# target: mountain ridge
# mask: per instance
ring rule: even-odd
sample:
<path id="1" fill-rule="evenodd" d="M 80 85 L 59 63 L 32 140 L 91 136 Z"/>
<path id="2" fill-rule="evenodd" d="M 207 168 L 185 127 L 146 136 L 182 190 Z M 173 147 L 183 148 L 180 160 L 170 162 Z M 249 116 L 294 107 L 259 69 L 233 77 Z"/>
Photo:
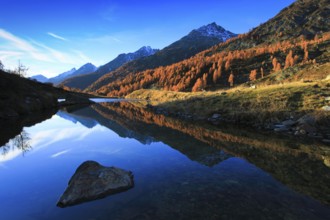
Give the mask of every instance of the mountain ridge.
<path id="1" fill-rule="evenodd" d="M 89 86 L 86 90 L 88 92 L 94 91 L 103 86 L 107 84 L 116 80 L 119 80 L 124 77 L 131 73 L 142 71 L 148 69 L 152 69 L 160 66 L 164 66 L 172 64 L 183 60 L 195 55 L 196 54 L 217 44 L 223 42 L 224 36 L 233 37 L 237 36 L 237 35 L 225 29 L 213 22 L 213 23 L 206 25 L 192 31 L 182 38 L 159 51 L 155 54 L 151 56 L 139 59 L 128 63 L 119 68 L 115 71 L 113 71 L 103 76 Z M 217 37 L 214 32 L 212 36 L 201 33 L 204 29 L 208 28 L 219 32 Z M 219 39 L 220 34 L 223 38 Z"/>
<path id="2" fill-rule="evenodd" d="M 66 80 L 61 83 L 61 86 L 66 86 L 72 88 L 77 88 L 82 90 L 84 89 L 103 75 L 111 71 L 115 70 L 124 64 L 133 60 L 152 55 L 160 50 L 156 49 L 153 49 L 149 46 L 144 46 L 134 52 L 119 54 L 116 58 L 101 66 L 95 71 L 89 74 L 84 75 L 82 76 L 78 76 L 66 79 Z"/>
<path id="3" fill-rule="evenodd" d="M 285 79 L 291 77 L 300 69 L 317 62 L 323 63 L 328 62 L 330 58 L 328 53 L 329 41 L 327 32 L 330 32 L 330 23 L 323 23 L 329 19 L 330 9 L 328 1 L 322 0 L 318 2 L 307 0 L 299 0 L 283 10 L 273 18 L 246 34 L 243 34 L 212 47 L 190 58 L 174 64 L 149 70 L 141 71 L 137 73 L 132 71 L 127 76 L 103 85 L 100 87 L 94 87 L 94 90 L 103 95 L 114 96 L 124 96 L 135 90 L 153 88 L 176 91 L 200 91 L 205 89 L 226 88 L 234 85 L 245 83 L 251 83 L 258 78 L 262 78 L 278 71 L 279 75 L 270 79 L 275 82 L 283 81 Z M 308 34 L 300 25 L 304 27 L 311 27 Z M 307 12 L 308 19 L 300 20 L 306 16 Z M 299 79 L 304 76 L 296 76 Z"/>

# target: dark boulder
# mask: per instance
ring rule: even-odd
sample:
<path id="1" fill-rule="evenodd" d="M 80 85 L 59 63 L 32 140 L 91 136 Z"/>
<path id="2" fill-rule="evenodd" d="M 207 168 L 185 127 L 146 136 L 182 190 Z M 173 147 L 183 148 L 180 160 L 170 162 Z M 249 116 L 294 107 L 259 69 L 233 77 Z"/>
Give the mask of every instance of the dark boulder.
<path id="1" fill-rule="evenodd" d="M 62 207 L 72 206 L 81 203 L 102 198 L 103 198 L 109 195 L 119 193 L 128 190 L 134 186 L 133 175 L 131 171 L 126 171 L 122 169 L 114 167 L 105 167 L 94 161 L 86 161 L 80 165 L 77 169 L 75 173 L 71 178 L 65 191 L 58 201 L 57 206 Z"/>

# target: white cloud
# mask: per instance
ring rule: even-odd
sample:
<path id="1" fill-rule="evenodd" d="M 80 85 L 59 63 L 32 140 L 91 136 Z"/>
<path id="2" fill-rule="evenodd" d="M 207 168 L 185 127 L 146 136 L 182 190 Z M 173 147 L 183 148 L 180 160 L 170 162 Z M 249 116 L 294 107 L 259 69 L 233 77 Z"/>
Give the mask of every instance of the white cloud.
<path id="1" fill-rule="evenodd" d="M 59 152 L 50 156 L 53 158 L 55 158 L 69 152 L 71 150 L 66 150 Z"/>
<path id="2" fill-rule="evenodd" d="M 22 52 L 12 51 L 0 51 L 0 60 L 4 60 L 12 57 L 18 57 L 22 55 L 23 54 Z"/>
<path id="3" fill-rule="evenodd" d="M 6 31 L 2 29 L 0 29 L 0 37 L 4 39 L 9 41 L 10 42 L 18 48 L 24 51 L 35 51 L 36 49 L 27 42 L 21 39 Z"/>
<path id="4" fill-rule="evenodd" d="M 48 32 L 47 34 L 57 39 L 64 41 L 68 41 L 69 40 L 65 38 L 51 32 Z"/>
<path id="5" fill-rule="evenodd" d="M 91 62 L 88 56 L 86 56 L 83 52 L 66 48 L 65 52 L 51 47 L 42 43 L 40 43 L 32 39 L 23 39 L 5 30 L 0 28 L 0 59 L 6 68 L 12 69 L 16 67 L 18 60 L 22 60 L 23 64 L 29 67 L 29 72 L 31 72 L 31 75 L 42 74 L 48 77 L 55 75 L 70 68 L 77 66 L 82 65 L 87 62 Z M 48 34 L 51 36 L 61 40 L 66 41 L 66 39 L 50 32 Z"/>
<path id="6" fill-rule="evenodd" d="M 54 59 L 55 60 L 62 63 L 67 64 L 75 64 L 79 61 L 75 55 L 65 53 L 52 48 L 38 42 L 32 40 L 32 43 L 37 46 L 41 49 L 43 49 L 45 53 L 51 56 L 53 60 L 54 63 Z"/>
<path id="7" fill-rule="evenodd" d="M 10 33 L 2 29 L 0 29 L 0 38 L 1 38 L 6 41 L 13 49 L 11 52 L 22 52 L 26 53 L 32 57 L 33 58 L 40 61 L 51 61 L 51 60 L 47 55 L 43 53 L 35 47 L 30 43 L 18 37 L 17 37 Z"/>

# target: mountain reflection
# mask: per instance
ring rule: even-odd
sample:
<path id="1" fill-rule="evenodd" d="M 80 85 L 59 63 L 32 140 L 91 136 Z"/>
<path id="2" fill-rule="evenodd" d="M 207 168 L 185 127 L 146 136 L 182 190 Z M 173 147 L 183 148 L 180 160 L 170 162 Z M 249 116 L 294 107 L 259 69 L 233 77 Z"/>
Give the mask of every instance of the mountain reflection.
<path id="1" fill-rule="evenodd" d="M 89 117 L 97 121 L 102 125 L 114 131 L 122 137 L 134 138 L 145 144 L 156 141 L 160 141 L 179 151 L 192 160 L 208 166 L 213 166 L 233 156 L 243 158 L 269 173 L 278 180 L 295 190 L 311 196 L 326 204 L 330 204 L 330 191 L 328 184 L 330 181 L 330 172 L 329 163 L 330 155 L 329 148 L 323 144 L 296 140 L 277 136 L 260 134 L 253 131 L 226 126 L 219 128 L 209 124 L 195 123 L 180 120 L 151 112 L 139 103 L 119 102 L 117 103 L 104 103 L 93 105 L 87 110 L 83 111 L 71 112 L 70 114 L 76 115 L 77 121 L 81 117 Z"/>
<path id="2" fill-rule="evenodd" d="M 90 106 L 77 106 L 64 109 L 58 112 L 58 116 L 75 123 L 79 122 L 90 130 L 96 128 L 98 124 L 108 128 L 124 138 L 133 138 L 144 144 L 149 144 L 153 142 L 162 142 L 180 152 L 191 160 L 209 167 L 215 166 L 231 157 L 240 157 L 262 169 L 284 184 L 299 192 L 306 194 L 326 204 L 330 205 L 330 190 L 329 186 L 330 178 L 330 154 L 329 147 L 320 143 L 311 142 L 279 136 L 261 134 L 254 131 L 228 126 L 216 127 L 212 125 L 198 122 L 189 122 L 154 113 L 140 103 L 116 102 L 114 103 L 101 103 Z M 31 149 L 29 142 L 29 136 L 22 127 L 30 126 L 51 117 L 55 112 L 49 112 L 44 114 L 31 116 L 15 121 L 0 121 L 0 143 L 2 154 L 9 156 L 15 152 L 25 152 Z M 57 152 L 54 157 L 64 153 L 64 152 Z"/>
<path id="3" fill-rule="evenodd" d="M 138 120 L 125 114 L 116 111 L 123 107 L 130 107 L 132 104 L 125 102 L 124 106 L 118 102 L 116 103 L 106 103 L 96 104 L 88 108 L 80 109 L 76 111 L 72 111 L 66 115 L 64 111 L 60 113 L 60 116 L 64 118 L 73 118 L 83 124 L 88 117 L 91 119 L 96 120 L 100 125 L 104 126 L 117 133 L 120 137 L 129 138 L 133 138 L 146 145 L 160 141 L 179 151 L 190 159 L 204 165 L 211 167 L 232 156 L 203 142 L 198 140 L 187 134 L 171 128 L 154 123 L 147 123 L 143 121 L 143 118 Z"/>

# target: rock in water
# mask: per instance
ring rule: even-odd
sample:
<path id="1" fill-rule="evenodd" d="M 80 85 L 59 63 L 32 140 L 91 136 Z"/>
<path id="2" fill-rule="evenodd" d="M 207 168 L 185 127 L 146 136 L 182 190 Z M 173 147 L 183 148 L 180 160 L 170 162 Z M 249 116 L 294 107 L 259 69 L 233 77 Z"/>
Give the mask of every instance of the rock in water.
<path id="1" fill-rule="evenodd" d="M 94 161 L 86 161 L 80 165 L 77 169 L 75 173 L 71 178 L 68 184 L 67 188 L 59 200 L 56 206 L 63 207 L 72 206 L 81 203 L 102 198 L 112 194 L 119 193 L 128 190 L 134 186 L 133 175 L 131 171 L 126 171 L 122 169 L 114 167 L 105 167 Z"/>

